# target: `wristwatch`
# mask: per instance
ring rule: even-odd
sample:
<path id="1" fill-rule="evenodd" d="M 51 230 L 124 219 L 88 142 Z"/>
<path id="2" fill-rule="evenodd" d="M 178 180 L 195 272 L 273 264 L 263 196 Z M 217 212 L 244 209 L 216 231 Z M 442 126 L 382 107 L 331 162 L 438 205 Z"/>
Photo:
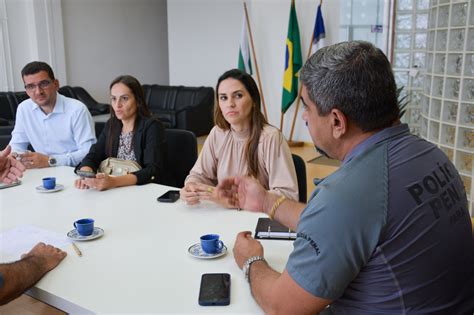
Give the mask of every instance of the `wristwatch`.
<path id="1" fill-rule="evenodd" d="M 48 159 L 48 165 L 51 167 L 53 167 L 57 165 L 57 161 L 56 158 L 55 158 L 51 156 Z"/>
<path id="2" fill-rule="evenodd" d="M 246 281 L 250 283 L 249 273 L 251 264 L 257 261 L 265 261 L 264 257 L 260 256 L 252 256 L 254 257 L 251 257 L 247 260 L 245 262 L 242 270 L 244 273 Z"/>

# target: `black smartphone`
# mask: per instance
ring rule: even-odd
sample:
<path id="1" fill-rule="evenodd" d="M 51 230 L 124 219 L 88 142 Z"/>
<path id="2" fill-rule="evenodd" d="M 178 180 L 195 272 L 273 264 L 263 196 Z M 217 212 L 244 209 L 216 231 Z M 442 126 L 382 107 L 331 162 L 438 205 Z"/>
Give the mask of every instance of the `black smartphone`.
<path id="1" fill-rule="evenodd" d="M 179 190 L 169 190 L 164 194 L 158 197 L 157 200 L 157 201 L 162 202 L 174 202 L 180 198 L 180 195 Z"/>
<path id="2" fill-rule="evenodd" d="M 230 304 L 230 274 L 226 273 L 208 273 L 202 275 L 200 287 L 199 298 L 199 305 L 204 306 L 222 306 Z"/>
<path id="3" fill-rule="evenodd" d="M 77 170 L 76 173 L 76 174 L 82 178 L 94 178 L 96 177 L 96 173 L 92 171 Z"/>
<path id="4" fill-rule="evenodd" d="M 9 184 L 4 183 L 0 182 L 0 189 L 2 189 L 16 186 L 21 184 L 21 182 L 22 181 L 18 180 L 16 181 L 15 181 Z"/>

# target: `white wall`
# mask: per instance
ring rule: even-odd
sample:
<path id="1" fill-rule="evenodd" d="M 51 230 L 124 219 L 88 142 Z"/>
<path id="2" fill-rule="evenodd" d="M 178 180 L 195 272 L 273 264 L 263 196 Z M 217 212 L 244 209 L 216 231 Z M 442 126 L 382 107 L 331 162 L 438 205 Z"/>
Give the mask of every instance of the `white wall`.
<path id="1" fill-rule="evenodd" d="M 4 0 L 7 6 L 11 49 L 11 64 L 15 83 L 14 90 L 21 90 L 23 85 L 19 72 L 28 61 L 41 59 L 50 63 L 62 84 L 82 86 L 101 102 L 108 102 L 108 85 L 115 76 L 125 73 L 134 75 L 143 83 L 150 83 L 199 86 L 214 86 L 219 75 L 228 69 L 236 67 L 243 9 L 241 0 L 47 0 L 40 1 L 28 0 Z M 290 0 L 247 0 L 262 81 L 264 96 L 269 114 L 269 122 L 279 127 L 285 45 L 288 23 Z M 297 0 L 296 4 L 304 58 L 306 58 L 318 1 L 310 0 Z M 338 42 L 339 12 L 339 0 L 326 0 L 323 7 L 328 43 Z M 301 107 L 295 129 L 294 140 L 311 141 L 306 129 L 300 118 Z M 295 105 L 285 115 L 284 134 L 289 137 Z M 57 14 L 58 7 L 62 14 Z"/>
<path id="2" fill-rule="evenodd" d="M 170 85 L 215 86 L 218 77 L 225 71 L 237 67 L 237 61 L 243 10 L 242 0 L 169 0 L 168 5 L 168 29 L 169 51 Z M 279 128 L 284 63 L 285 43 L 287 34 L 290 4 L 290 0 L 248 0 L 247 3 L 262 82 L 262 87 L 270 122 Z M 305 60 L 311 38 L 318 1 L 310 0 L 298 0 L 296 4 L 304 61 Z M 339 0 L 326 0 L 322 6 L 326 29 L 326 44 L 338 42 L 339 22 Z M 300 117 L 302 109 L 300 105 L 300 112 L 296 121 L 293 140 L 312 142 L 303 122 Z M 288 139 L 295 108 L 294 104 L 285 115 L 284 134 Z"/>
<path id="3" fill-rule="evenodd" d="M 74 86 L 82 86 L 100 102 L 109 103 L 109 84 L 117 75 L 128 74 L 135 76 L 143 84 L 147 83 L 168 84 L 169 80 L 168 57 L 167 18 L 166 0 L 62 0 L 62 7 L 68 84 Z"/>
<path id="4" fill-rule="evenodd" d="M 6 69 L 0 69 L 0 75 L 2 90 L 24 90 L 20 72 L 25 64 L 34 60 L 45 61 L 51 65 L 61 85 L 83 86 L 99 101 L 108 103 L 109 97 L 108 84 L 118 75 L 127 73 L 135 76 L 143 83 L 169 84 L 167 21 L 166 0 L 0 0 L 0 17 L 2 21 L 0 46 L 3 53 L 0 64 L 7 64 Z"/>
<path id="5" fill-rule="evenodd" d="M 60 0 L 45 0 L 41 1 L 29 0 L 4 0 L 5 6 L 5 12 L 8 36 L 8 43 L 4 43 L 4 49 L 8 52 L 7 61 L 8 65 L 11 69 L 13 84 L 9 84 L 8 90 L 23 91 L 23 83 L 20 72 L 25 64 L 34 60 L 41 60 L 50 64 L 53 68 L 57 77 L 61 80 L 66 80 L 65 70 L 63 38 Z"/>

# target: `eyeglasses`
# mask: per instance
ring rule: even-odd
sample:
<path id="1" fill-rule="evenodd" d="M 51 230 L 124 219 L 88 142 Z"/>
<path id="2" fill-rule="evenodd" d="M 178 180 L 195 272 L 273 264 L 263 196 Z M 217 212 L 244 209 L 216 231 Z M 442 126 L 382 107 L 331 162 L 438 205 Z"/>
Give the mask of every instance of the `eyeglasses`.
<path id="1" fill-rule="evenodd" d="M 41 89 L 45 89 L 49 87 L 49 85 L 53 82 L 49 80 L 42 80 L 44 81 L 40 81 L 37 85 L 35 84 L 29 84 L 25 85 L 25 90 L 30 91 L 34 91 L 38 87 Z"/>

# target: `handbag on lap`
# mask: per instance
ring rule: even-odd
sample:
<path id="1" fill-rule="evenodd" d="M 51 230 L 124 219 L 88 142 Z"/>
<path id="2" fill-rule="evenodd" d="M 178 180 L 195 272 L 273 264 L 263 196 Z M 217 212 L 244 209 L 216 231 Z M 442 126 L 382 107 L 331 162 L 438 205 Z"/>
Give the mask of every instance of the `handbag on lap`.
<path id="1" fill-rule="evenodd" d="M 128 174 L 143 169 L 136 161 L 117 159 L 119 158 L 108 158 L 101 162 L 99 168 L 99 172 L 114 176 L 119 176 Z"/>

